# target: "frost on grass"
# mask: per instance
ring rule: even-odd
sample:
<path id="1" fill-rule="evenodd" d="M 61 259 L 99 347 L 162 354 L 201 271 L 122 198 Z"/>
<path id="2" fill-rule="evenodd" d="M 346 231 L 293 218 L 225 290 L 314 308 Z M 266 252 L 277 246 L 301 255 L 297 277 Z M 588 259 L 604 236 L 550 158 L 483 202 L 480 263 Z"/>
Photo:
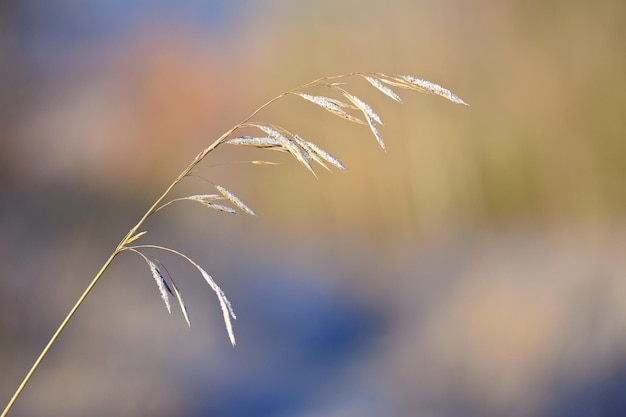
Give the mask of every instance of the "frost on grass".
<path id="1" fill-rule="evenodd" d="M 343 94 L 361 110 L 365 116 L 367 123 L 382 149 L 385 149 L 385 145 L 382 134 L 378 128 L 377 123 L 382 125 L 383 123 L 380 117 L 373 110 L 370 106 L 361 100 L 357 97 L 343 91 Z"/>
<path id="2" fill-rule="evenodd" d="M 285 133 L 281 132 L 277 128 L 263 124 L 258 123 L 250 124 L 250 125 L 261 130 L 272 138 L 278 141 L 282 147 L 290 153 L 303 165 L 312 173 L 315 175 L 314 171 L 308 160 L 306 153 L 292 140 L 287 135 L 288 133 L 282 129 Z"/>
<path id="3" fill-rule="evenodd" d="M 194 195 L 181 198 L 180 200 L 189 200 L 198 202 L 207 207 L 219 211 L 226 212 L 232 214 L 238 215 L 240 213 L 238 211 L 226 205 L 220 204 L 213 202 L 216 200 L 223 200 L 226 198 L 220 195 L 212 194 L 205 194 L 203 195 Z"/>
<path id="4" fill-rule="evenodd" d="M 316 175 L 311 165 L 310 161 L 314 161 L 324 168 L 330 170 L 327 163 L 343 170 L 345 167 L 338 158 L 335 157 L 315 144 L 304 139 L 300 136 L 291 132 L 279 126 L 257 123 L 249 123 L 244 126 L 257 128 L 267 134 L 267 137 L 242 136 L 225 140 L 226 144 L 242 146 L 251 146 L 263 149 L 279 150 L 289 153 L 312 173 Z M 220 190 L 224 196 L 241 209 L 249 214 L 252 214 L 251 209 L 249 213 L 243 206 L 247 207 L 232 192 L 225 193 Z M 274 164 L 266 161 L 256 161 L 256 163 L 265 164 Z"/>
<path id="5" fill-rule="evenodd" d="M 352 108 L 354 107 L 339 100 L 334 99 L 324 96 L 315 96 L 303 93 L 298 93 L 297 95 L 305 99 L 318 105 L 328 111 L 338 116 L 350 121 L 360 124 L 364 124 L 364 122 L 360 119 L 351 115 L 341 108 Z"/>
<path id="6" fill-rule="evenodd" d="M 381 148 L 385 149 L 385 143 L 380 127 L 384 124 L 382 119 L 372 107 L 357 96 L 349 92 L 347 78 L 355 76 L 362 77 L 372 86 L 399 104 L 403 101 L 393 88 L 407 89 L 441 96 L 457 104 L 467 104 L 452 92 L 437 84 L 408 75 L 400 75 L 380 73 L 354 73 L 341 76 L 324 78 L 297 88 L 282 95 L 291 94 L 313 103 L 329 112 L 346 120 L 361 124 L 367 124 Z M 311 142 L 305 140 L 281 127 L 261 122 L 252 122 L 248 119 L 235 128 L 252 127 L 259 129 L 268 136 L 263 137 L 243 136 L 225 139 L 223 143 L 240 146 L 251 146 L 263 149 L 270 149 L 288 152 L 311 172 L 316 175 L 309 161 L 313 161 L 329 171 L 329 164 L 342 170 L 346 167 L 335 157 Z M 324 95 L 318 95 L 308 94 L 308 90 L 314 87 L 327 87 L 342 96 L 342 100 Z M 357 112 L 363 114 L 364 118 L 357 117 L 351 113 Z"/>
<path id="7" fill-rule="evenodd" d="M 408 75 L 403 75 L 402 78 L 408 82 L 421 88 L 426 92 L 444 97 L 453 102 L 459 104 L 468 105 L 464 101 L 454 94 L 449 90 L 437 84 L 421 79 Z"/>
<path id="8" fill-rule="evenodd" d="M 222 289 L 218 286 L 210 275 L 200 266 L 188 257 L 186 258 L 201 274 L 205 280 L 217 295 L 223 313 L 223 317 L 227 332 L 232 345 L 235 346 L 236 342 L 232 326 L 231 318 L 236 320 L 236 316 L 233 310 L 230 302 L 226 297 Z"/>
<path id="9" fill-rule="evenodd" d="M 385 85 L 377 78 L 370 76 L 364 75 L 364 78 L 373 86 L 382 92 L 386 95 L 394 100 L 399 103 L 402 103 L 400 96 L 390 88 Z"/>
<path id="10" fill-rule="evenodd" d="M 368 118 L 368 124 L 377 141 L 379 145 L 383 150 L 386 149 L 383 137 L 377 125 L 376 126 L 376 122 Z"/>
<path id="11" fill-rule="evenodd" d="M 147 262 L 160 290 L 167 307 L 171 314 L 167 293 L 175 295 L 178 301 L 185 319 L 189 327 L 191 326 L 187 309 L 185 305 L 180 291 L 174 281 L 169 277 L 172 284 L 173 292 L 166 281 L 158 266 L 145 255 L 141 250 L 150 248 L 169 252 L 177 255 L 185 259 L 199 271 L 204 279 L 215 293 L 219 301 L 223 314 L 224 323 L 231 343 L 234 347 L 236 343 L 231 320 L 232 319 L 237 319 L 230 302 L 226 297 L 223 291 L 203 268 L 186 255 L 176 250 L 167 247 L 156 245 L 140 245 L 127 247 L 124 249 L 137 253 Z"/>
<path id="12" fill-rule="evenodd" d="M 161 297 L 164 302 L 169 313 L 171 314 L 171 308 L 169 300 L 168 293 L 172 294 L 172 292 L 159 268 L 157 267 L 155 263 L 146 258 L 145 259 L 149 266 L 151 272 L 155 280 L 161 295 Z"/>
<path id="13" fill-rule="evenodd" d="M 372 119 L 378 123 L 382 125 L 384 124 L 381 119 L 376 112 L 374 112 L 372 108 L 366 103 L 357 97 L 346 92 L 342 93 L 360 110 L 364 113 L 366 117 Z"/>
<path id="14" fill-rule="evenodd" d="M 159 268 L 156 264 L 140 251 L 134 248 L 128 248 L 142 257 L 148 265 L 152 275 L 156 283 L 160 293 L 161 297 L 164 302 L 169 313 L 171 314 L 171 308 L 168 294 L 173 295 L 172 290 L 168 284 L 167 281 Z"/>
<path id="15" fill-rule="evenodd" d="M 426 80 L 420 79 L 410 75 L 398 75 L 376 74 L 376 78 L 378 79 L 383 83 L 390 86 L 422 92 L 440 96 L 445 98 L 457 104 L 468 105 L 466 102 L 449 90 L 435 83 Z"/>
<path id="16" fill-rule="evenodd" d="M 346 169 L 342 162 L 332 155 L 319 147 L 315 144 L 311 142 L 305 140 L 298 135 L 296 133 L 294 136 L 294 140 L 304 149 L 307 154 L 308 158 L 313 160 L 319 164 L 326 169 L 330 171 L 324 162 L 327 162 L 342 170 Z"/>
<path id="17" fill-rule="evenodd" d="M 271 149 L 284 150 L 280 142 L 274 138 L 266 137 L 260 137 L 243 136 L 235 138 L 228 139 L 224 142 L 227 144 L 241 146 L 250 146 L 260 148 L 267 148 Z"/>
<path id="18" fill-rule="evenodd" d="M 178 287 L 170 275 L 171 288 L 167 283 L 167 281 L 157 265 L 152 261 L 145 257 L 146 261 L 147 261 L 152 274 L 156 281 L 162 298 L 165 303 L 169 313 L 171 314 L 171 309 L 168 294 L 175 296 L 179 304 L 182 313 L 188 326 L 191 327 L 188 312 L 180 291 Z"/>
<path id="19" fill-rule="evenodd" d="M 143 226 L 146 219 L 171 203 L 183 200 L 194 200 L 214 209 L 231 213 L 238 213 L 235 209 L 215 202 L 217 200 L 227 200 L 242 211 L 253 214 L 251 210 L 233 194 L 222 187 L 217 186 L 222 196 L 207 194 L 174 199 L 164 204 L 160 204 L 178 184 L 184 178 L 210 153 L 223 143 L 242 146 L 251 146 L 288 152 L 314 174 L 310 161 L 316 162 L 328 170 L 327 163 L 343 170 L 343 164 L 336 158 L 312 143 L 290 133 L 286 130 L 267 123 L 253 122 L 254 117 L 263 109 L 286 95 L 297 95 L 346 120 L 363 124 L 362 120 L 349 113 L 360 109 L 380 145 L 384 149 L 384 142 L 378 126 L 384 123 L 368 104 L 344 90 L 348 84 L 346 80 L 352 77 L 363 77 L 375 88 L 397 102 L 401 102 L 400 98 L 391 87 L 424 92 L 441 96 L 455 103 L 467 105 L 464 101 L 450 91 L 434 83 L 407 75 L 389 75 L 381 73 L 353 73 L 319 79 L 283 93 L 267 102 L 199 153 L 150 207 L 126 236 L 122 240 L 75 305 L 48 343 L 15 393 L 2 415 L 6 415 L 57 338 L 96 283 L 107 269 L 116 255 L 125 250 L 138 253 L 147 263 L 167 309 L 171 313 L 169 295 L 175 294 L 187 323 L 191 323 L 179 289 L 169 275 L 171 288 L 159 265 L 167 272 L 163 265 L 150 259 L 139 250 L 146 248 L 158 249 L 175 253 L 189 261 L 200 273 L 216 294 L 222 310 L 225 324 L 231 343 L 236 345 L 231 320 L 236 318 L 230 303 L 221 289 L 207 272 L 184 254 L 164 246 L 150 245 L 128 246 L 145 235 L 145 231 L 135 233 Z M 309 95 L 303 92 L 314 87 L 328 87 L 336 94 L 341 93 L 352 105 L 330 97 Z M 246 127 L 254 127 L 264 132 L 266 137 L 243 137 L 228 139 L 234 131 Z M 257 161 L 261 164 L 272 164 L 265 161 Z"/>
<path id="20" fill-rule="evenodd" d="M 367 124 L 380 146 L 385 150 L 385 145 L 380 128 L 383 124 L 382 119 L 371 106 L 351 92 L 347 79 L 354 77 L 364 78 L 371 86 L 398 103 L 403 103 L 396 90 L 401 89 L 427 93 L 440 96 L 458 104 L 468 105 L 463 100 L 449 90 L 437 84 L 408 75 L 402 75 L 378 73 L 355 73 L 335 77 L 323 78 L 286 92 L 257 109 L 252 115 L 226 133 L 200 154 L 188 169 L 187 173 L 211 151 L 220 144 L 224 144 L 285 152 L 289 153 L 308 170 L 316 175 L 311 163 L 316 163 L 328 170 L 333 167 L 342 170 L 347 169 L 340 160 L 314 143 L 306 140 L 299 135 L 275 124 L 253 121 L 253 117 L 262 109 L 276 100 L 288 94 L 298 96 L 345 120 L 361 124 Z M 225 326 L 232 346 L 236 343 L 231 320 L 236 319 L 232 306 L 222 290 L 205 270 L 190 258 L 180 252 L 166 247 L 153 245 L 141 245 L 124 248 L 139 253 L 146 261 L 168 311 L 172 312 L 168 295 L 176 296 L 187 324 L 190 325 L 189 316 L 178 287 L 170 275 L 168 281 L 157 264 L 139 251 L 143 248 L 154 248 L 174 253 L 184 258 L 196 268 L 217 296 L 222 312 Z M 255 214 L 239 197 L 221 185 L 214 185 L 219 194 L 200 194 L 174 199 L 156 209 L 155 212 L 176 201 L 185 200 L 195 201 L 215 210 L 239 215 L 239 210 L 250 215 Z M 259 136 L 245 136 L 231 137 L 237 129 L 252 128 L 260 131 Z M 313 88 L 328 88 L 337 98 L 321 95 L 308 94 L 308 89 Z M 262 160 L 254 160 L 246 162 L 262 165 L 274 165 L 275 163 Z M 145 231 L 128 238 L 125 243 L 131 243 L 143 236 Z"/>
<path id="21" fill-rule="evenodd" d="M 220 193 L 232 203 L 246 213 L 253 216 L 256 214 L 244 203 L 234 194 L 222 186 L 216 185 L 216 187 Z"/>

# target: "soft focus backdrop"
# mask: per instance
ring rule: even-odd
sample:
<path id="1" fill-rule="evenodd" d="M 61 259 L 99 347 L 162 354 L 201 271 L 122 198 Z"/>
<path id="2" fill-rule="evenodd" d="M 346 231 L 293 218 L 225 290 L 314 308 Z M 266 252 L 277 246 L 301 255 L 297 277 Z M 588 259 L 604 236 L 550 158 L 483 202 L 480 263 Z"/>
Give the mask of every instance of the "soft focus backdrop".
<path id="1" fill-rule="evenodd" d="M 257 218 L 220 214 L 189 203 L 170 207 L 149 221 L 149 240 L 182 250 L 206 268 L 228 294 L 238 314 L 236 349 L 229 345 L 215 296 L 193 269 L 173 257 L 160 256 L 186 296 L 193 327 L 189 331 L 178 311 L 168 316 L 146 265 L 138 256 L 120 255 L 76 316 L 14 408 L 11 416 L 286 416 L 569 417 L 626 415 L 626 52 L 625 1 L 335 1 L 40 1 L 14 0 L 0 5 L 0 407 L 4 406 L 49 337 L 122 236 L 196 153 L 264 102 L 283 91 L 322 76 L 354 71 L 407 73 L 442 84 L 472 104 L 459 107 L 438 97 L 406 92 L 401 106 L 361 82 L 354 87 L 384 117 L 387 152 L 381 152 L 368 129 L 342 121 L 310 104 L 289 97 L 262 114 L 262 119 L 295 130 L 337 155 L 350 170 L 314 178 L 293 161 L 276 154 L 277 167 L 222 163 L 250 159 L 252 152 L 217 152 L 200 174 L 234 191 L 258 213 Z M 187 192 L 204 193 L 211 187 L 198 177 L 185 182 Z"/>

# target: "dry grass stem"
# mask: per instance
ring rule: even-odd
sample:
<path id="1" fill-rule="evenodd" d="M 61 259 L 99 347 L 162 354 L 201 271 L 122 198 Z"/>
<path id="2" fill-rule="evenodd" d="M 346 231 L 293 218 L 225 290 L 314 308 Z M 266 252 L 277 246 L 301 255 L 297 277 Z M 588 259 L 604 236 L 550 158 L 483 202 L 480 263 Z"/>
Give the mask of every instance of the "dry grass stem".
<path id="1" fill-rule="evenodd" d="M 220 304 L 227 333 L 232 346 L 236 345 L 232 322 L 236 317 L 229 301 L 222 290 L 204 268 L 180 251 L 168 247 L 148 244 L 131 245 L 146 235 L 147 231 L 139 231 L 148 218 L 171 204 L 182 201 L 194 201 L 212 209 L 233 214 L 245 213 L 254 216 L 253 210 L 232 192 L 220 185 L 213 185 L 220 194 L 198 194 L 175 198 L 169 196 L 179 183 L 192 174 L 194 169 L 212 152 L 223 144 L 286 152 L 314 175 L 313 162 L 328 170 L 332 167 L 342 170 L 346 169 L 341 161 L 317 145 L 282 127 L 271 123 L 255 120 L 257 115 L 264 109 L 284 97 L 295 95 L 320 107 L 333 115 L 358 124 L 367 124 L 381 147 L 385 150 L 385 144 L 379 127 L 384 123 L 374 109 L 350 90 L 350 79 L 363 78 L 372 86 L 398 103 L 403 102 L 394 89 L 406 89 L 440 96 L 458 104 L 468 105 L 452 92 L 434 83 L 406 75 L 355 72 L 350 74 L 321 78 L 282 93 L 261 106 L 241 122 L 230 129 L 198 154 L 190 164 L 181 172 L 122 239 L 79 298 L 53 335 L 32 366 L 0 416 L 5 417 L 66 326 L 118 254 L 126 251 L 138 254 L 146 262 L 168 311 L 171 313 L 169 295 L 174 295 L 177 299 L 186 322 L 190 326 L 189 316 L 180 290 L 165 267 L 157 260 L 143 252 L 147 250 L 158 250 L 172 253 L 188 261 L 200 274 L 215 293 Z M 251 128 L 261 131 L 261 136 L 246 136 L 234 134 L 238 131 Z M 309 94 L 314 89 L 327 88 L 330 96 Z M 276 163 L 263 160 L 247 161 L 259 165 L 276 165 Z"/>
<path id="2" fill-rule="evenodd" d="M 138 233 L 137 233 L 128 239 L 128 243 L 131 243 L 137 240 L 143 236 L 147 233 L 147 231 L 143 231 Z"/>

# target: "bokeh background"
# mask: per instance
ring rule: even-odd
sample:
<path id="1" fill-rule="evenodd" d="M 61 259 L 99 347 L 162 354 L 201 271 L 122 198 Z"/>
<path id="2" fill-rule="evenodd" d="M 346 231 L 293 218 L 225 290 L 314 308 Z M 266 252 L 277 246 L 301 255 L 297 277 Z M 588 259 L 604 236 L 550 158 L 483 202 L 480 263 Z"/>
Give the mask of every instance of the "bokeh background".
<path id="1" fill-rule="evenodd" d="M 400 0 L 120 1 L 6 0 L 0 7 L 0 401 L 4 406 L 45 343 L 115 245 L 165 187 L 198 152 L 264 102 L 283 91 L 322 76 L 355 71 L 407 73 L 445 85 L 472 105 L 460 107 L 438 97 L 406 92 L 401 106 L 361 82 L 352 87 L 384 117 L 387 152 L 381 152 L 369 130 L 340 120 L 309 103 L 288 97 L 261 115 L 261 120 L 280 123 L 327 148 L 349 166 L 349 171 L 313 177 L 287 157 L 234 150 L 215 153 L 198 174 L 234 191 L 259 214 L 254 218 L 217 213 L 193 204 L 174 205 L 149 221 L 147 241 L 180 249 L 206 268 L 228 294 L 238 314 L 236 349 L 230 347 L 215 296 L 192 268 L 175 258 L 158 254 L 185 294 L 193 326 L 189 331 L 178 311 L 168 316 L 146 265 L 138 256 L 121 255 L 84 304 L 14 408 L 11 416 L 461 416 L 626 416 L 626 50 L 625 1 L 418 1 Z M 185 182 L 178 195 L 208 192 L 211 185 L 197 177 Z M 235 162 L 264 156 L 282 164 L 262 167 Z"/>

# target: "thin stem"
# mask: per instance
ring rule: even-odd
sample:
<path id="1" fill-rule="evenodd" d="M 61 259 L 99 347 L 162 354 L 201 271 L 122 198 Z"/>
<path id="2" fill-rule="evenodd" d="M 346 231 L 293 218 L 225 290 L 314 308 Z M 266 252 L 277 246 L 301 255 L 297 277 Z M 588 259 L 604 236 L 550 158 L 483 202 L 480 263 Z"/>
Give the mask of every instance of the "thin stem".
<path id="1" fill-rule="evenodd" d="M 87 296 L 95 286 L 98 281 L 120 251 L 116 249 L 99 271 L 80 297 L 63 321 L 36 360 L 7 405 L 0 417 L 6 417 L 15 402 L 20 395 L 47 354 L 60 335 L 76 312 Z"/>

